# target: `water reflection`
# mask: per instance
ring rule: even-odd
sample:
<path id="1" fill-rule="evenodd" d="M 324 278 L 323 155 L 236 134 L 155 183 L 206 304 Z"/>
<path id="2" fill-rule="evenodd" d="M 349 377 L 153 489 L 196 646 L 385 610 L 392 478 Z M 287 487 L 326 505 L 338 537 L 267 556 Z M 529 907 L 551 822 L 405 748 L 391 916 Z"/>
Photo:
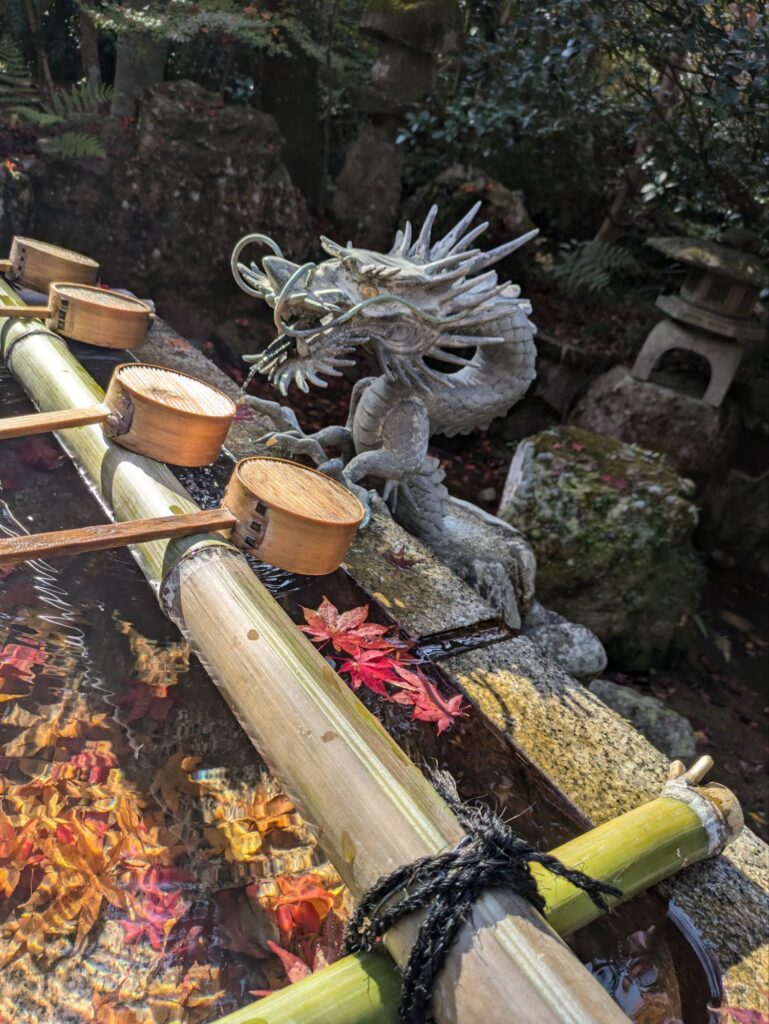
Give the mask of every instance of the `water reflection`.
<path id="1" fill-rule="evenodd" d="M 232 719 L 230 713 L 174 628 L 163 618 L 128 553 L 117 551 L 5 569 L 0 587 L 0 1019 L 29 1024 L 93 1021 L 132 1024 L 174 1021 L 202 1024 L 253 1000 L 251 993 L 286 983 L 286 972 L 271 943 L 285 956 L 313 959 L 321 945 L 333 959 L 333 944 L 321 929 L 344 913 L 338 877 L 318 852 L 312 835 Z M 59 460 L 56 446 L 45 437 L 30 458 L 23 439 L 0 445 L 1 531 L 11 533 L 98 521 L 100 514 L 67 460 Z M 8 378 L 0 379 L 0 399 L 4 415 L 28 410 Z M 326 910 L 322 920 L 306 920 L 319 899 Z M 288 914 L 292 929 L 280 927 Z"/>

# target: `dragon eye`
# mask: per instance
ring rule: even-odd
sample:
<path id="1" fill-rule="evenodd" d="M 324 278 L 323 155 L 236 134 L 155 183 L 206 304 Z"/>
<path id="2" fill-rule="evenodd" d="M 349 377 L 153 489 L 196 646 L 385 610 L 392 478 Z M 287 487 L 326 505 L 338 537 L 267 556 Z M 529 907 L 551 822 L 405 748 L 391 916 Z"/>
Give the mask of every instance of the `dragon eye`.
<path id="1" fill-rule="evenodd" d="M 379 290 L 375 286 L 370 284 L 360 286 L 360 292 L 361 296 L 365 299 L 373 298 L 379 294 Z"/>

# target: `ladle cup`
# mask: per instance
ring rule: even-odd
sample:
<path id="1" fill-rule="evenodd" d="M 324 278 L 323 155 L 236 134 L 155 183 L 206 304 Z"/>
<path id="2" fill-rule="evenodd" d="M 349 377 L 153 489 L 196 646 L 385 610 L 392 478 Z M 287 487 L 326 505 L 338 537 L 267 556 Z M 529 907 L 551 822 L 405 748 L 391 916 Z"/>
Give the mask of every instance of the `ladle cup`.
<path id="1" fill-rule="evenodd" d="M 15 236 L 12 241 L 9 259 L 0 260 L 0 272 L 7 273 L 10 279 L 24 287 L 43 293 L 47 292 L 51 284 L 57 281 L 64 281 L 89 285 L 96 282 L 100 264 L 90 258 L 74 251 L 49 243 L 21 236 Z"/>
<path id="2" fill-rule="evenodd" d="M 103 403 L 85 408 L 41 413 L 0 419 L 0 440 L 96 423 L 100 423 L 107 437 L 129 450 L 163 462 L 190 467 L 207 465 L 216 460 L 236 411 L 235 403 L 217 388 L 184 373 L 149 364 L 125 363 L 115 368 Z"/>
<path id="3" fill-rule="evenodd" d="M 243 551 L 281 569 L 306 575 L 325 575 L 335 570 L 344 558 L 364 515 L 363 507 L 356 497 L 340 483 L 315 470 L 294 461 L 255 455 L 238 462 L 233 470 L 220 508 L 172 516 L 0 539 L 0 565 L 119 547 L 130 544 L 213 531 L 227 531 L 232 542 Z"/>
<path id="4" fill-rule="evenodd" d="M 150 306 L 138 299 L 115 291 L 77 283 L 57 282 L 50 285 L 47 306 L 16 306 L 0 308 L 0 316 L 7 318 L 40 318 L 45 320 L 49 328 L 71 339 L 99 347 L 130 350 L 136 350 L 142 346 L 154 315 Z"/>

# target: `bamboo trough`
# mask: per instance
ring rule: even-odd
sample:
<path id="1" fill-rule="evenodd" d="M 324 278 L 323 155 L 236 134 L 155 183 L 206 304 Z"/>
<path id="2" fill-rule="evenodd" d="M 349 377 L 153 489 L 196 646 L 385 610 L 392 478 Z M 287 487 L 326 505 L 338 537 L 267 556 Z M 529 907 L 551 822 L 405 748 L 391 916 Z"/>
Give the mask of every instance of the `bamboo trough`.
<path id="1" fill-rule="evenodd" d="M 629 899 L 685 867 L 719 853 L 740 834 L 744 823 L 741 809 L 734 793 L 717 784 L 697 786 L 714 762 L 705 755 L 687 772 L 679 761 L 671 765 L 671 778 L 661 796 L 593 829 L 549 852 L 568 867 L 577 869 L 598 880 L 619 887 L 623 899 L 607 897 L 610 907 Z M 397 1006 L 400 978 L 392 960 L 378 951 L 345 956 L 336 963 L 219 1020 L 215 1024 L 377 1024 L 398 1024 Z M 545 919 L 562 936 L 569 935 L 595 920 L 601 912 L 586 893 L 534 863 L 531 868 L 546 903 Z"/>
<path id="2" fill-rule="evenodd" d="M 264 588 L 235 548 L 216 534 L 197 534 L 180 538 L 152 538 L 132 548 L 135 559 L 166 610 L 189 640 L 245 731 L 307 821 L 316 823 L 319 841 L 355 897 L 396 867 L 456 844 L 463 832 L 446 804 Z M 519 1019 L 546 1024 L 618 1024 L 627 1018 L 528 902 L 507 890 L 494 890 L 480 898 L 449 955 L 433 995 L 433 1012 L 440 1023 L 483 1021 L 487 1024 L 507 1024 L 514 1005 Z M 199 509 L 167 467 L 113 444 L 96 424 L 60 430 L 59 439 L 116 521 L 191 513 Z M 57 336 L 27 320 L 4 320 L 0 308 L 0 346 L 12 372 L 43 413 L 101 403 L 102 391 Z M 387 934 L 383 943 L 398 964 L 406 963 L 419 920 L 407 919 Z M 0 303 L 7 306 L 21 304 L 13 290 L 0 279 Z"/>

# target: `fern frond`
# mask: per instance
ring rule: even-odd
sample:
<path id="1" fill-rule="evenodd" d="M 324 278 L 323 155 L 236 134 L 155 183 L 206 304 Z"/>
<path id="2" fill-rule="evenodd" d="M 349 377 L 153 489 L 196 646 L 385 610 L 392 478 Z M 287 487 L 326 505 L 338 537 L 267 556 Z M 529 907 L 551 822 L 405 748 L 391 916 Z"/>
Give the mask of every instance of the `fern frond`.
<path id="1" fill-rule="evenodd" d="M 560 261 L 553 266 L 551 273 L 567 293 L 575 295 L 585 292 L 595 294 L 606 291 L 617 278 L 637 272 L 638 264 L 633 254 L 623 247 L 608 242 L 598 241 L 591 241 L 572 244 Z"/>
<path id="2" fill-rule="evenodd" d="M 55 114 L 49 113 L 30 106 L 22 105 L 16 105 L 10 108 L 11 113 L 21 120 L 37 126 L 50 126 L 61 123 L 63 119 Z"/>
<path id="3" fill-rule="evenodd" d="M 84 81 L 75 85 L 68 89 L 62 88 L 57 90 L 50 103 L 45 105 L 46 110 L 64 120 L 71 120 L 100 113 L 111 101 L 113 90 L 112 86 L 88 81 Z"/>
<path id="4" fill-rule="evenodd" d="M 0 37 L 0 107 L 6 109 L 12 105 L 36 102 L 37 95 L 30 74 L 29 69 L 20 50 L 15 41 L 10 35 L 6 34 Z"/>
<path id="5" fill-rule="evenodd" d="M 102 142 L 97 138 L 84 132 L 74 130 L 65 132 L 58 136 L 45 140 L 44 147 L 47 152 L 68 159 L 97 158 L 106 158 L 107 154 Z"/>

